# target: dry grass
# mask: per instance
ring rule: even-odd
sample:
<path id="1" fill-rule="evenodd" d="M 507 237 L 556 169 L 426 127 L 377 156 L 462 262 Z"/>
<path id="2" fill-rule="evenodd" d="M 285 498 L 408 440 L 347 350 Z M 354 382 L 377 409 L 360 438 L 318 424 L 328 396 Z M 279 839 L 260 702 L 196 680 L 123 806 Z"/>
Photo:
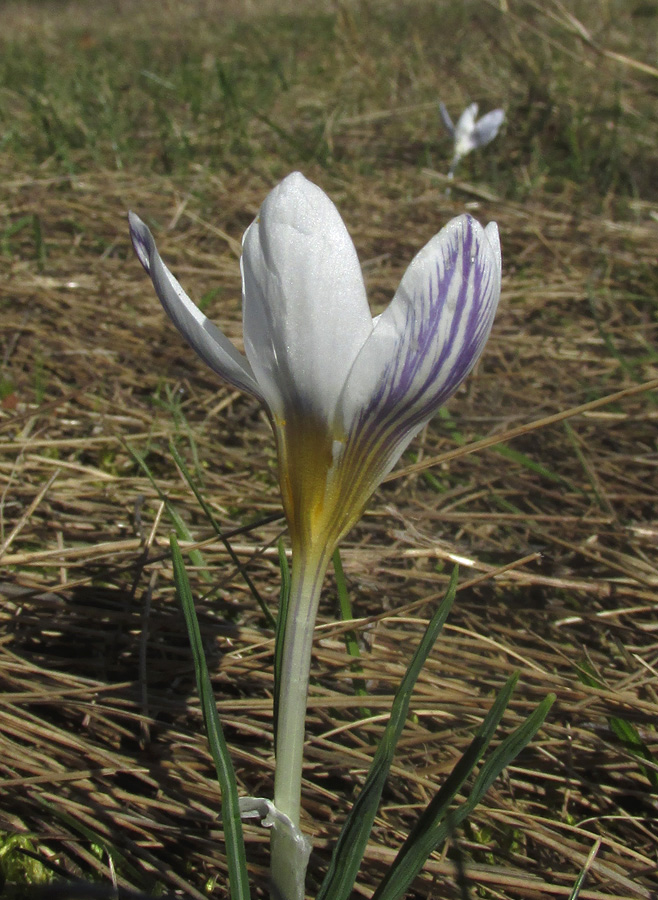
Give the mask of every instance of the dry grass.
<path id="1" fill-rule="evenodd" d="M 299 165 L 335 199 L 356 242 L 374 306 L 387 302 L 412 254 L 451 216 L 469 206 L 482 221 L 498 221 L 504 252 L 503 301 L 490 344 L 476 375 L 413 447 L 417 459 L 445 458 L 431 468 L 395 477 L 383 486 L 342 552 L 363 640 L 368 716 L 353 691 L 331 584 L 327 584 L 314 657 L 304 791 L 305 826 L 314 839 L 311 873 L 321 871 L 346 809 L 365 772 L 395 687 L 455 559 L 463 566 L 458 603 L 420 682 L 356 893 L 367 898 L 419 810 L 441 783 L 511 670 L 520 669 L 521 679 L 504 724 L 509 731 L 550 690 L 558 699 L 540 735 L 494 786 L 466 829 L 430 861 L 416 887 L 419 896 L 459 897 L 457 859 L 477 895 L 494 898 L 566 898 L 593 848 L 583 900 L 654 898 L 658 890 L 657 765 L 637 758 L 614 732 L 616 719 L 632 723 L 655 761 L 657 755 L 658 480 L 656 381 L 656 208 L 645 194 L 633 197 L 619 184 L 588 198 L 563 174 L 506 191 L 506 174 L 486 185 L 476 162 L 447 196 L 437 158 L 407 140 L 416 113 L 403 117 L 379 104 L 326 122 L 333 159 L 279 160 L 272 143 L 245 169 L 194 164 L 172 175 L 149 171 L 143 159 L 120 170 L 86 164 L 71 172 L 53 156 L 40 163 L 7 155 L 2 161 L 0 214 L 6 223 L 37 223 L 6 234 L 1 271 L 3 403 L 0 420 L 0 545 L 2 556 L 0 627 L 0 831 L 23 834 L 36 854 L 70 875 L 110 881 L 110 857 L 121 884 L 178 891 L 189 897 L 225 895 L 219 797 L 208 756 L 183 620 L 175 599 L 167 548 L 170 525 L 163 504 L 124 446 L 141 451 L 202 549 L 207 569 L 190 569 L 220 709 L 243 793 L 272 794 L 272 637 L 250 594 L 170 459 L 167 441 L 176 440 L 252 579 L 274 611 L 279 582 L 274 544 L 282 529 L 273 448 L 266 420 L 256 404 L 218 381 L 188 352 L 166 320 L 129 249 L 124 214 L 130 206 L 160 225 L 159 249 L 194 298 L 204 298 L 230 336 L 240 342 L 239 275 L 235 244 L 283 166 Z M 515 438 L 513 442 L 454 457 L 457 447 L 631 388 L 625 397 Z M 573 41 L 588 78 L 628 79 L 656 98 L 654 77 Z M 359 43 L 359 20 L 374 9 L 344 5 L 338 10 L 337 46 L 359 69 L 375 63 Z M 267 834 L 248 827 L 248 853 L 259 895 L 266 886 Z M 617 32 L 604 47 L 641 61 L 642 57 Z M 526 7 L 512 12 L 508 39 L 534 20 Z M 590 665 L 601 687 L 584 686 L 576 666 Z M 646 130 L 632 152 L 651 163 Z M 5 25 L 26 15 L 9 9 Z"/>

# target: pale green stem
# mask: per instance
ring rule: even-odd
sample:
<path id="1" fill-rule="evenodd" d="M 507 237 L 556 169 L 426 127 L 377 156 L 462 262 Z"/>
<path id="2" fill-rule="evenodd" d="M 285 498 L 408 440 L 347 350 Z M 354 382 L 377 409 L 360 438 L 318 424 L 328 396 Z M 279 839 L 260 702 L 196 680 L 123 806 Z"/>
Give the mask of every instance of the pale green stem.
<path id="1" fill-rule="evenodd" d="M 277 810 L 288 817 L 295 829 L 299 830 L 303 755 L 307 699 L 314 629 L 322 583 L 330 557 L 325 553 L 313 556 L 309 554 L 293 554 L 290 595 L 285 627 L 279 689 L 274 803 Z M 275 900 L 303 900 L 305 875 L 308 853 L 299 837 L 287 830 L 274 826 L 271 843 L 271 866 L 272 894 Z"/>

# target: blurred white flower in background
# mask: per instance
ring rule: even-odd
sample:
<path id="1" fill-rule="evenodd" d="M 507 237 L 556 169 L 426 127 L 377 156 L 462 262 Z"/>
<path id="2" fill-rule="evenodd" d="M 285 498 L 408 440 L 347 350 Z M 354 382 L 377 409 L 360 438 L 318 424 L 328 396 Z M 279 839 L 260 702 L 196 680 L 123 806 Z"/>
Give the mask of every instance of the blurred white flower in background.
<path id="1" fill-rule="evenodd" d="M 463 111 L 455 127 L 445 105 L 441 101 L 440 106 L 441 118 L 446 129 L 453 139 L 454 143 L 453 157 L 448 175 L 449 179 L 453 177 L 456 166 L 462 158 L 473 150 L 486 145 L 496 137 L 505 117 L 504 110 L 496 109 L 486 114 L 477 121 L 478 103 L 472 103 Z"/>

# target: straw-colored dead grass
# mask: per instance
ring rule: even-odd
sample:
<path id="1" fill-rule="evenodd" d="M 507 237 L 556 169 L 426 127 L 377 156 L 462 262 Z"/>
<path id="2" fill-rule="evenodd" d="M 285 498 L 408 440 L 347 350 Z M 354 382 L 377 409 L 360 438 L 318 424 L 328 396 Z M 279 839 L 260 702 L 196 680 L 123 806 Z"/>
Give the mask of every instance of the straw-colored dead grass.
<path id="1" fill-rule="evenodd" d="M 239 337 L 238 266 L 231 247 L 163 182 L 140 182 L 106 174 L 64 185 L 24 179 L 12 201 L 22 212 L 38 207 L 51 237 L 47 274 L 28 261 L 9 264 L 13 310 L 4 320 L 6 361 L 16 382 L 2 418 L 3 609 L 1 741 L 4 830 L 27 830 L 67 870 L 106 865 L 91 856 L 83 825 L 162 883 L 197 896 L 206 876 L 223 877 L 219 801 L 208 760 L 181 614 L 174 599 L 166 545 L 170 524 L 160 501 L 127 454 L 124 441 L 146 454 L 164 490 L 201 542 L 210 537 L 192 496 L 167 456 L 166 439 L 177 433 L 191 465 L 190 438 L 202 467 L 205 494 L 227 530 L 279 510 L 268 424 L 254 403 L 214 380 L 183 346 L 163 316 L 128 248 L 123 217 L 127 205 L 179 222 L 161 249 L 194 296 L 217 284 L 223 293 L 214 310 L 232 336 Z M 516 666 L 522 678 L 505 725 L 510 728 L 548 691 L 559 699 L 541 735 L 511 768 L 454 846 L 462 847 L 468 878 L 503 896 L 566 896 L 595 841 L 602 838 L 582 898 L 650 897 L 655 886 L 655 799 L 641 765 L 616 739 L 609 723 L 613 715 L 631 721 L 654 752 L 656 645 L 655 405 L 648 393 L 640 393 L 517 440 L 512 446 L 549 471 L 543 475 L 490 449 L 431 469 L 445 488 L 438 494 L 416 474 L 387 483 L 344 548 L 344 561 L 367 649 L 363 663 L 372 692 L 367 704 L 354 696 L 328 584 L 314 663 L 304 803 L 319 867 L 363 772 L 395 688 L 432 602 L 441 595 L 452 559 L 462 561 L 462 589 L 449 625 L 423 675 L 359 888 L 366 896 L 419 807 L 429 799 L 490 704 L 491 693 Z M 558 211 L 522 209 L 496 206 L 507 262 L 501 313 L 481 369 L 450 407 L 464 437 L 485 436 L 655 377 L 655 365 L 636 366 L 634 380 L 610 354 L 590 311 L 593 302 L 621 357 L 633 359 L 644 350 L 643 308 L 615 301 L 617 265 L 649 265 L 656 225 L 574 220 Z M 212 537 L 201 546 L 212 580 L 194 577 L 218 699 L 244 792 L 271 791 L 271 635 L 220 543 Z M 386 200 L 367 182 L 332 191 L 346 213 L 376 298 L 392 292 L 411 245 L 417 245 L 464 200 L 460 193 L 448 198 L 430 182 L 390 185 Z M 279 581 L 272 544 L 282 526 L 274 521 L 232 538 L 234 549 L 273 608 Z M 264 192 L 237 179 L 220 191 L 221 225 L 251 216 Z M 102 257 L 70 245 L 60 223 L 71 206 L 113 250 Z M 441 854 L 428 865 L 419 892 L 450 891 L 455 862 Z M 436 423 L 421 437 L 420 450 L 428 458 L 455 446 L 448 430 Z M 264 873 L 266 835 L 249 828 L 250 855 L 258 872 Z M 592 268 L 606 259 L 605 299 L 590 300 Z M 166 382 L 180 402 L 180 420 L 153 400 Z M 582 687 L 574 665 L 588 659 L 603 688 Z M 396 227 L 372 225 L 377 218 L 409 221 L 403 248 L 391 243 Z M 37 377 L 46 385 L 40 407 L 33 402 Z M 493 206 L 482 202 L 477 215 L 490 219 Z M 136 876 L 118 864 L 122 878 L 134 884 Z M 516 271 L 523 257 L 533 261 L 522 275 Z M 368 198 L 364 215 L 354 197 Z"/>
<path id="2" fill-rule="evenodd" d="M 653 759 L 658 754 L 656 609 L 658 578 L 655 246 L 658 229 L 650 204 L 610 199 L 605 212 L 539 191 L 525 205 L 504 201 L 484 186 L 456 185 L 448 196 L 441 175 L 381 160 L 376 174 L 305 167 L 337 203 L 356 242 L 374 307 L 386 303 L 412 255 L 449 217 L 468 207 L 483 221 L 498 220 L 504 251 L 503 301 L 491 341 L 477 372 L 450 405 L 451 419 L 434 421 L 413 447 L 416 462 L 444 456 L 434 467 L 390 479 L 342 550 L 362 640 L 368 700 L 355 696 L 329 581 L 317 633 L 310 704 L 304 790 L 305 827 L 313 837 L 310 892 L 370 760 L 394 691 L 433 605 L 442 596 L 454 560 L 461 564 L 461 586 L 454 612 L 421 678 L 356 893 L 368 897 L 417 813 L 435 792 L 513 668 L 521 678 L 503 726 L 509 731 L 551 690 L 558 699 L 539 736 L 494 786 L 468 826 L 430 860 L 416 887 L 419 896 L 459 897 L 460 865 L 475 893 L 494 898 L 567 898 L 582 867 L 589 864 L 582 900 L 653 898 L 658 890 L 657 766 L 632 754 L 615 733 L 615 719 L 632 723 Z M 0 256 L 3 396 L 0 414 L 0 593 L 0 831 L 29 835 L 34 852 L 67 875 L 111 880 L 110 857 L 120 885 L 179 890 L 185 897 L 225 896 L 220 801 L 207 751 L 183 619 L 175 598 L 167 547 L 171 524 L 160 498 L 125 447 L 141 452 L 200 547 L 208 568 L 190 568 L 216 693 L 243 793 L 272 795 L 272 636 L 240 574 L 211 530 L 167 452 L 168 439 L 176 440 L 248 573 L 273 611 L 279 587 L 275 542 L 282 530 L 272 439 L 259 406 L 215 379 L 182 343 L 161 310 L 129 246 L 124 215 L 130 206 L 159 224 L 159 248 L 193 298 L 207 297 L 208 307 L 230 336 L 240 342 L 239 271 L 236 252 L 241 234 L 272 185 L 269 166 L 220 177 L 199 166 L 192 182 L 130 171 L 44 176 L 3 161 L 0 214 L 15 221 L 38 212 L 46 256 L 28 228 L 11 237 L 11 253 Z M 519 435 L 506 446 L 446 459 L 454 448 L 590 402 L 592 406 L 571 419 Z M 248 854 L 259 896 L 266 891 L 267 833 L 247 826 Z M 577 664 L 589 665 L 601 687 L 586 687 L 577 675 Z M 339 127 L 378 131 L 367 119 Z M 211 217 L 197 197 L 215 197 Z M 599 398 L 626 390 L 624 397 L 602 405 Z"/>

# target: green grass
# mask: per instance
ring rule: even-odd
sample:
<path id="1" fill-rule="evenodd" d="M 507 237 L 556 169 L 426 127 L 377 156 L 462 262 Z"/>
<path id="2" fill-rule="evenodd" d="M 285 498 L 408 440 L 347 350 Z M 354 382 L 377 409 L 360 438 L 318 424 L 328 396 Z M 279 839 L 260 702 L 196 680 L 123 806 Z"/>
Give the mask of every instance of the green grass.
<path id="1" fill-rule="evenodd" d="M 504 105 L 509 124 L 494 146 L 464 162 L 463 178 L 478 176 L 508 199 L 522 199 L 539 188 L 563 194 L 566 183 L 576 197 L 605 196 L 611 191 L 630 197 L 651 190 L 656 132 L 652 78 L 617 64 L 593 78 L 599 57 L 566 28 L 534 10 L 504 16 L 493 4 L 412 3 L 399 8 L 385 2 L 338 6 L 338 14 L 264 15 L 242 21 L 219 16 L 207 21 L 166 19 L 146 38 L 139 14 L 118 16 L 110 29 L 92 17 L 85 26 L 63 17 L 58 40 L 34 40 L 29 30 L 0 39 L 0 125 L 4 152 L 32 164 L 77 174 L 99 167 L 183 174 L 199 164 L 216 173 L 271 166 L 277 175 L 301 165 L 378 167 L 384 160 L 445 170 L 451 152 L 432 105 L 441 97 L 456 115 L 467 102 L 476 98 L 483 108 Z M 618 0 L 599 10 L 599 4 L 575 4 L 573 8 L 596 33 L 599 44 L 625 50 L 627 44 L 649 62 L 653 53 L 648 32 L 658 16 L 651 4 L 634 12 Z M 376 131 L 365 136 L 355 119 L 387 110 Z M 38 30 L 38 11 L 31 25 Z"/>

